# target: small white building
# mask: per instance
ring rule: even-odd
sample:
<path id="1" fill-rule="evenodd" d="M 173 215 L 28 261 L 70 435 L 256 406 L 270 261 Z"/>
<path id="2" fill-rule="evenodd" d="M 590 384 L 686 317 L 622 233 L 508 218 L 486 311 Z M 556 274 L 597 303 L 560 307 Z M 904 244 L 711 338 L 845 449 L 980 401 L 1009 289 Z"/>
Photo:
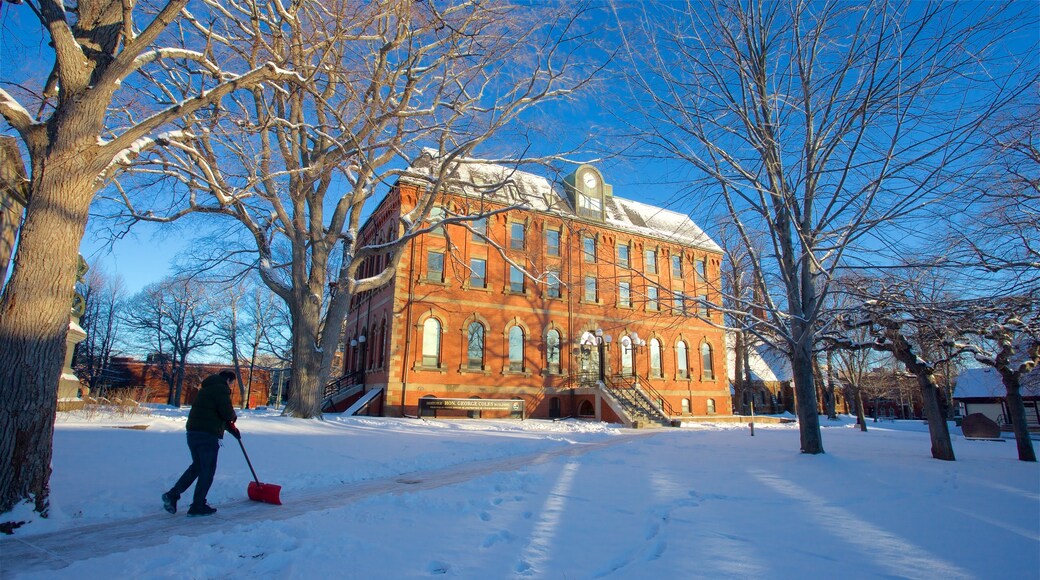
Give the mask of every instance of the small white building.
<path id="1" fill-rule="evenodd" d="M 1004 427 L 1010 424 L 1006 399 L 1006 390 L 998 372 L 990 366 L 964 369 L 956 378 L 953 398 L 962 417 L 974 413 L 982 413 Z M 1027 423 L 1030 429 L 1040 429 L 1040 372 L 1034 371 L 1022 377 L 1021 392 L 1026 412 Z"/>

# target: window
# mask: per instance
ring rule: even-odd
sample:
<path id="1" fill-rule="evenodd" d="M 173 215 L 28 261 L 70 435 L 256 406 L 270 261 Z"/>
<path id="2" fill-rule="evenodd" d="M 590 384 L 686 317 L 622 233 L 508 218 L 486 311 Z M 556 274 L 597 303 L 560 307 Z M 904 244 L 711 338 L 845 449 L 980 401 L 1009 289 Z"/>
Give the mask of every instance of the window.
<path id="1" fill-rule="evenodd" d="M 617 246 L 617 256 L 618 266 L 626 268 L 630 267 L 630 247 L 626 244 Z"/>
<path id="2" fill-rule="evenodd" d="M 517 326 L 513 326 L 509 331 L 508 338 L 509 366 L 510 371 L 518 372 L 524 370 L 524 333 L 521 327 Z"/>
<path id="3" fill-rule="evenodd" d="M 444 207 L 434 207 L 430 210 L 429 217 L 429 224 L 435 224 L 446 218 L 446 213 Z M 444 226 L 438 226 L 431 231 L 432 235 L 443 236 L 444 234 Z"/>
<path id="4" fill-rule="evenodd" d="M 678 280 L 682 278 L 682 264 L 681 255 L 672 254 L 670 258 L 671 260 L 671 267 L 672 275 L 674 279 Z"/>
<path id="5" fill-rule="evenodd" d="M 440 367 L 440 350 L 441 328 L 440 322 L 436 319 L 431 317 L 426 320 L 423 324 L 422 355 L 422 365 L 425 367 Z"/>
<path id="6" fill-rule="evenodd" d="M 586 263 L 595 263 L 596 259 L 596 242 L 594 238 L 586 235 L 582 240 L 583 254 L 583 261 Z"/>
<path id="7" fill-rule="evenodd" d="M 656 249 L 647 249 L 644 251 L 645 271 L 648 274 L 657 274 L 657 258 Z"/>
<path id="8" fill-rule="evenodd" d="M 690 414 L 690 400 L 687 398 L 683 398 L 681 401 L 682 414 L 686 415 Z"/>
<path id="9" fill-rule="evenodd" d="M 561 281 L 558 272 L 551 270 L 547 272 L 547 295 L 551 298 L 561 298 L 562 294 Z"/>
<path id="10" fill-rule="evenodd" d="M 486 217 L 482 217 L 482 218 L 475 220 L 471 223 L 472 233 L 472 240 L 476 242 L 482 243 L 486 242 L 487 228 L 488 223 Z"/>
<path id="11" fill-rule="evenodd" d="M 649 311 L 655 311 L 659 309 L 658 298 L 658 288 L 654 286 L 648 286 L 646 290 L 647 298 L 647 302 L 646 309 Z"/>
<path id="12" fill-rule="evenodd" d="M 549 373 L 558 374 L 561 372 L 560 361 L 560 349 L 561 341 L 560 334 L 556 329 L 552 329 L 547 332 L 546 345 L 547 352 L 546 355 Z"/>
<path id="13" fill-rule="evenodd" d="M 661 344 L 659 340 L 654 338 L 649 341 L 650 355 L 650 372 L 651 376 L 659 378 L 663 377 Z"/>
<path id="14" fill-rule="evenodd" d="M 702 366 L 704 379 L 714 379 L 714 375 L 712 351 L 712 347 L 707 343 L 703 343 L 701 347 Z"/>
<path id="15" fill-rule="evenodd" d="M 486 274 L 486 260 L 481 258 L 471 258 L 470 263 L 471 274 L 470 275 L 470 286 L 473 288 L 486 288 L 487 283 Z"/>
<path id="16" fill-rule="evenodd" d="M 468 326 L 467 341 L 467 368 L 477 370 L 482 370 L 484 366 L 485 327 L 479 322 L 473 322 Z"/>
<path id="17" fill-rule="evenodd" d="M 715 400 L 710 398 L 707 401 L 707 413 L 710 414 L 715 414 L 716 412 L 716 407 Z"/>
<path id="18" fill-rule="evenodd" d="M 707 318 L 709 315 L 708 300 L 706 292 L 701 292 L 698 296 L 699 303 L 698 308 L 699 316 Z"/>
<path id="19" fill-rule="evenodd" d="M 618 297 L 619 306 L 627 308 L 631 306 L 631 283 L 628 281 L 620 281 L 619 284 L 619 299 Z"/>
<path id="20" fill-rule="evenodd" d="M 702 258 L 695 261 L 695 270 L 698 283 L 699 282 L 703 282 L 705 279 L 705 275 L 706 271 L 705 262 Z"/>
<path id="21" fill-rule="evenodd" d="M 556 257 L 560 256 L 561 231 L 554 229 L 546 229 L 546 249 L 547 255 Z"/>
<path id="22" fill-rule="evenodd" d="M 442 251 L 428 250 L 427 269 L 427 280 L 434 282 L 444 282 L 444 255 Z"/>
<path id="23" fill-rule="evenodd" d="M 525 289 L 525 277 L 522 271 L 514 265 L 509 265 L 509 286 L 510 292 L 517 293 L 524 293 Z"/>
<path id="24" fill-rule="evenodd" d="M 677 376 L 680 378 L 685 379 L 689 378 L 688 348 L 685 342 L 680 340 L 676 345 L 677 355 L 676 363 L 677 367 Z"/>
<path id="25" fill-rule="evenodd" d="M 597 300 L 597 279 L 593 276 L 586 276 L 584 282 L 584 302 L 595 303 Z"/>
<path id="26" fill-rule="evenodd" d="M 510 224 L 510 249 L 523 250 L 525 247 L 525 224 L 515 222 Z"/>
<path id="27" fill-rule="evenodd" d="M 686 315 L 685 302 L 683 291 L 680 289 L 674 289 L 673 292 L 674 301 L 673 314 L 679 316 Z"/>

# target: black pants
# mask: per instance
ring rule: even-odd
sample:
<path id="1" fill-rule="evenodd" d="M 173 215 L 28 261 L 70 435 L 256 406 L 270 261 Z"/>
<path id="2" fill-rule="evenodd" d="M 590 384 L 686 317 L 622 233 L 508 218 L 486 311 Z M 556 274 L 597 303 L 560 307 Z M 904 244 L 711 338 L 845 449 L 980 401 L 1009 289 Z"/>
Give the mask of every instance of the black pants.
<path id="1" fill-rule="evenodd" d="M 213 481 L 216 469 L 219 449 L 219 437 L 210 433 L 191 431 L 187 433 L 187 442 L 192 459 L 192 463 L 181 476 L 169 493 L 177 500 L 197 478 L 192 505 L 201 506 L 206 504 L 206 497 Z"/>

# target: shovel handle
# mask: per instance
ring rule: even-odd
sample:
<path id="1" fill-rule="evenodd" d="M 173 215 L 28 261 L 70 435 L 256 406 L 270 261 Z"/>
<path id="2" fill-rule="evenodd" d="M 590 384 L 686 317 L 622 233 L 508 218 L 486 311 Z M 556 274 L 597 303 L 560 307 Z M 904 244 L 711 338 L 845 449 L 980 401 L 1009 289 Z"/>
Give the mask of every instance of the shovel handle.
<path id="1" fill-rule="evenodd" d="M 258 484 L 260 483 L 247 454 L 243 444 L 240 438 L 235 438 L 238 442 L 252 474 L 255 480 Z"/>

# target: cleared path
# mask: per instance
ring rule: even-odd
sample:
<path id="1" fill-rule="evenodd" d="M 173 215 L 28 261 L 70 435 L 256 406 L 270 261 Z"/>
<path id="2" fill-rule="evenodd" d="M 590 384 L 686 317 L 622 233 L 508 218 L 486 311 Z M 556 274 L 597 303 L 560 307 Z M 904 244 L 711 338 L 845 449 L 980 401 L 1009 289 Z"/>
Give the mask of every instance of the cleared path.
<path id="1" fill-rule="evenodd" d="M 385 478 L 363 481 L 343 486 L 295 493 L 283 488 L 280 498 L 284 505 L 276 506 L 246 500 L 217 506 L 219 511 L 211 517 L 187 518 L 183 508 L 174 517 L 162 512 L 157 498 L 157 514 L 148 516 L 21 537 L 16 535 L 0 540 L 0 576 L 7 577 L 24 572 L 62 569 L 74 562 L 139 548 L 164 544 L 173 536 L 193 537 L 259 521 L 284 520 L 346 504 L 376 495 L 409 493 L 453 485 L 486 475 L 517 470 L 524 466 L 543 464 L 560 457 L 573 457 L 627 442 L 636 437 L 653 436 L 653 431 L 619 435 L 603 442 L 574 444 L 533 454 L 507 457 L 431 470 L 412 472 Z"/>

